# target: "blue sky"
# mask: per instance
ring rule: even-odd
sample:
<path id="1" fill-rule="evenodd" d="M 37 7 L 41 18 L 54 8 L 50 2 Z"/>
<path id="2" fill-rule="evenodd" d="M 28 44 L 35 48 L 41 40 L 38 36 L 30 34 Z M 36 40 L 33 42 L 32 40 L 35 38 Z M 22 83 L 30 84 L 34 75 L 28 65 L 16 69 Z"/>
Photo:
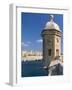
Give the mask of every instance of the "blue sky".
<path id="1" fill-rule="evenodd" d="M 61 14 L 56 14 L 48 13 L 50 14 L 36 13 L 26 13 L 22 12 L 21 15 L 21 48 L 22 50 L 31 51 L 29 50 L 37 51 L 41 51 L 42 49 L 42 43 L 41 32 L 45 26 L 45 25 L 49 20 L 50 22 L 50 15 L 54 15 L 54 22 L 55 22 L 59 25 L 62 32 L 63 32 L 63 15 Z M 62 42 L 62 49 L 63 47 L 63 40 Z"/>

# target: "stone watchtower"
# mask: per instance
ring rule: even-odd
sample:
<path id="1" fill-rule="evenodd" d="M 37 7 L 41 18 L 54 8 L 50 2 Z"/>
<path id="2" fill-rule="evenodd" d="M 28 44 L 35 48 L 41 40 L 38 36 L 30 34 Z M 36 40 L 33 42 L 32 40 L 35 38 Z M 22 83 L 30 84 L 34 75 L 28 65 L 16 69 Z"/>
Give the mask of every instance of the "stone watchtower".
<path id="1" fill-rule="evenodd" d="M 61 32 L 59 27 L 58 24 L 55 23 L 53 19 L 54 19 L 54 17 L 52 14 L 50 17 L 50 21 L 46 23 L 45 27 L 41 33 L 42 39 L 43 37 L 43 61 L 46 67 L 48 67 L 51 61 L 54 60 L 55 57 L 60 56 L 61 56 Z"/>

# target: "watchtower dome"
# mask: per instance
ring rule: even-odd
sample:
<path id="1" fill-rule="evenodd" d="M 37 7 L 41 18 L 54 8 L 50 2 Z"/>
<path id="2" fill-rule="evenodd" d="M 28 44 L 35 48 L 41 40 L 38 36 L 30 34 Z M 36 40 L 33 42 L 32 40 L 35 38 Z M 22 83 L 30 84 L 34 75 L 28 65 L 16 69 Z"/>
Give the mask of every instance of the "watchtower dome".
<path id="1" fill-rule="evenodd" d="M 46 24 L 42 32 L 41 31 L 41 35 L 43 39 L 43 59 L 45 66 L 47 66 L 48 67 L 51 61 L 54 60 L 55 57 L 60 56 L 61 56 L 61 32 L 60 28 L 58 24 L 54 22 L 54 17 L 52 14 L 50 17 L 50 21 L 46 23 Z"/>

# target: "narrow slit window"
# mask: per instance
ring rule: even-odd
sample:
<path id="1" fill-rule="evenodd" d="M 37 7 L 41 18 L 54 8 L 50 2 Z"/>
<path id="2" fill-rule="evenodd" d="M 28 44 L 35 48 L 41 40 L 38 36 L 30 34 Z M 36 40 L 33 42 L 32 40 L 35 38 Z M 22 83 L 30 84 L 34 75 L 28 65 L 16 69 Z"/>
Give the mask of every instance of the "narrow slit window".
<path id="1" fill-rule="evenodd" d="M 56 56 L 59 56 L 59 49 L 56 49 Z"/>
<path id="2" fill-rule="evenodd" d="M 48 55 L 51 56 L 51 49 L 48 49 Z"/>

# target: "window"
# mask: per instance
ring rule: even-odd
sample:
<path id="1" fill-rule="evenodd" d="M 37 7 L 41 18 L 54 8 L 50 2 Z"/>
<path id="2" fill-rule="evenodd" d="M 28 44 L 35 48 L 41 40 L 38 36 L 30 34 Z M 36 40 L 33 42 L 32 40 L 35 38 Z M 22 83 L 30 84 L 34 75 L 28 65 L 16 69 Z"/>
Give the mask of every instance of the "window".
<path id="1" fill-rule="evenodd" d="M 59 49 L 56 49 L 56 56 L 59 56 Z"/>
<path id="2" fill-rule="evenodd" d="M 48 55 L 51 56 L 51 49 L 48 49 Z"/>

